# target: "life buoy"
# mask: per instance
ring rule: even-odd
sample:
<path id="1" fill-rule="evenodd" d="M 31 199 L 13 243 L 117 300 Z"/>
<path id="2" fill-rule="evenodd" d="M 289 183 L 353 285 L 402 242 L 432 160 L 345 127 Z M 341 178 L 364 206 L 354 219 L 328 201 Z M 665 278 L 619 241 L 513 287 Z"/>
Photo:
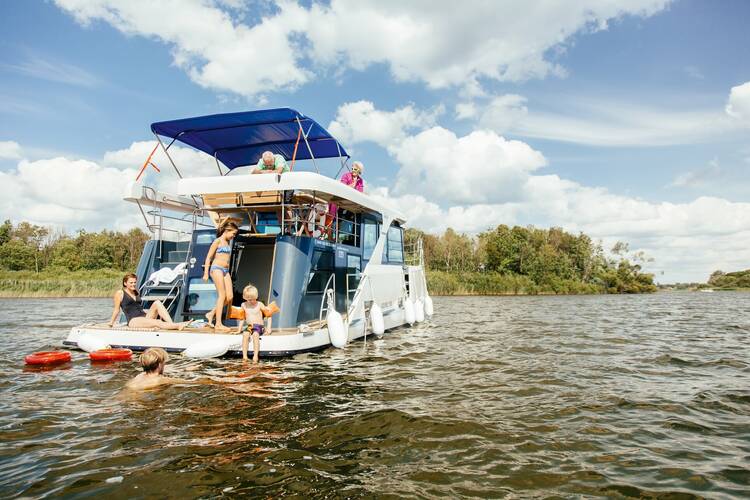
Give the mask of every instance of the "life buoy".
<path id="1" fill-rule="evenodd" d="M 416 300 L 414 304 L 415 316 L 415 320 L 418 324 L 419 323 L 423 322 L 425 318 L 424 307 L 422 300 L 418 299 L 419 300 Z"/>
<path id="2" fill-rule="evenodd" d="M 52 365 L 65 363 L 71 361 L 71 353 L 68 351 L 48 351 L 44 352 L 38 352 L 25 356 L 25 363 L 29 365 Z"/>
<path id="3" fill-rule="evenodd" d="M 428 295 L 426 295 L 424 301 L 424 311 L 426 316 L 429 317 L 433 316 L 434 311 L 434 307 L 432 298 Z"/>
<path id="4" fill-rule="evenodd" d="M 113 348 L 109 349 L 102 349 L 90 352 L 89 355 L 91 361 L 128 361 L 132 359 L 132 352 L 130 349 L 118 348 Z"/>
<path id="5" fill-rule="evenodd" d="M 327 327 L 331 344 L 337 348 L 344 348 L 348 342 L 348 332 L 342 317 L 335 309 L 329 309 L 327 316 Z"/>
<path id="6" fill-rule="evenodd" d="M 407 296 L 404 302 L 404 321 L 411 326 L 415 323 L 415 311 L 414 302 Z"/>
<path id="7" fill-rule="evenodd" d="M 383 335 L 385 330 L 383 314 L 381 309 L 377 303 L 373 303 L 370 309 L 370 322 L 373 333 L 378 336 Z"/>

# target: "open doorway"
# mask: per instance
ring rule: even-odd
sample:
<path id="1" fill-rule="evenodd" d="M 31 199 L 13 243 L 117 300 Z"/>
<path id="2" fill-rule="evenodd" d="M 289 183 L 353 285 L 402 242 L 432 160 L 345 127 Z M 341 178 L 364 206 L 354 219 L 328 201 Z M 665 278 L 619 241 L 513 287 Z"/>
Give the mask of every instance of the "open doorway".
<path id="1" fill-rule="evenodd" d="M 270 298 L 271 282 L 274 260 L 275 236 L 244 235 L 240 233 L 235 240 L 233 251 L 234 256 L 232 274 L 235 291 L 233 304 L 238 305 L 243 302 L 242 291 L 248 284 L 254 285 L 258 290 L 258 299 L 267 304 Z"/>

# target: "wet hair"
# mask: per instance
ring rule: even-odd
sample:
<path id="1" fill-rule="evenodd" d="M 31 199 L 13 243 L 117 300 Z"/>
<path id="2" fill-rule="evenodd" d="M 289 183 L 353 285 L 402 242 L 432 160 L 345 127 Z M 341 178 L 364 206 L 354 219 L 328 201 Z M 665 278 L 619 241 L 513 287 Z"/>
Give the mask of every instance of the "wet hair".
<path id="1" fill-rule="evenodd" d="M 229 230 L 233 230 L 238 231 L 239 229 L 238 225 L 233 221 L 229 217 L 220 222 L 217 228 L 216 236 L 218 237 L 222 236 L 225 231 Z"/>
<path id="2" fill-rule="evenodd" d="M 243 290 L 242 295 L 246 300 L 250 300 L 250 298 L 253 298 L 257 300 L 258 296 L 258 291 L 256 287 L 250 284 L 248 284 Z"/>
<path id="3" fill-rule="evenodd" d="M 139 361 L 145 373 L 151 373 L 157 371 L 160 364 L 166 363 L 169 359 L 169 355 L 164 349 L 156 347 L 146 349 L 140 356 Z"/>
<path id="4" fill-rule="evenodd" d="M 130 279 L 136 279 L 136 283 L 137 281 L 137 275 L 136 275 L 132 273 L 129 273 L 125 275 L 122 280 L 122 285 L 124 289 L 126 285 L 126 282 Z M 136 290 L 136 296 L 138 293 L 137 288 Z"/>

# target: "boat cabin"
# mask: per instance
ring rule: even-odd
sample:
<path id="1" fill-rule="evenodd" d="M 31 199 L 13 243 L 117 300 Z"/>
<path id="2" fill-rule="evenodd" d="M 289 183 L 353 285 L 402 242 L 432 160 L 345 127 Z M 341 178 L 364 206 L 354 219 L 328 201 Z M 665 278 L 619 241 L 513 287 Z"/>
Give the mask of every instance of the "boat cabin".
<path id="1" fill-rule="evenodd" d="M 233 305 L 242 303 L 242 290 L 248 283 L 257 286 L 261 302 L 276 302 L 280 309 L 273 322 L 274 333 L 295 333 L 320 326 L 327 310 L 326 295 L 331 290 L 337 312 L 348 313 L 365 271 L 369 269 L 369 288 L 383 289 L 382 296 L 400 297 L 409 285 L 409 262 L 405 258 L 403 216 L 386 203 L 341 183 L 337 178 L 348 166 L 348 156 L 337 140 L 312 119 L 288 108 L 218 115 L 155 123 L 150 126 L 179 176 L 177 193 L 163 193 L 137 182 L 130 185 L 125 199 L 137 203 L 154 238 L 147 244 L 136 272 L 144 301 L 162 300 L 176 320 L 200 319 L 215 305 L 216 291 L 212 281 L 202 281 L 205 257 L 216 235 L 217 222 L 229 216 L 241 228 L 231 247 L 230 272 L 234 289 Z M 219 175 L 184 178 L 169 154 L 169 147 L 177 141 L 205 152 L 214 158 Z M 290 167 L 290 172 L 250 175 L 253 168 L 266 150 L 284 156 Z M 341 166 L 335 177 L 321 175 L 316 162 L 322 158 L 338 158 Z M 170 281 L 158 279 L 162 269 L 173 270 L 179 277 Z M 299 167 L 306 162 L 308 170 Z"/>

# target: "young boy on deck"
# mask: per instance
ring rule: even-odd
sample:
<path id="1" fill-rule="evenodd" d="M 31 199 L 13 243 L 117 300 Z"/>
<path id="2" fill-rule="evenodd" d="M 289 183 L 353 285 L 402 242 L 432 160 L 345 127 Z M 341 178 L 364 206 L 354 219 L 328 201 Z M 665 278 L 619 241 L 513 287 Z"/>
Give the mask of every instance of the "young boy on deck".
<path id="1" fill-rule="evenodd" d="M 250 334 L 252 334 L 253 340 L 253 363 L 257 363 L 259 356 L 259 336 L 265 333 L 270 334 L 272 326 L 272 318 L 268 317 L 268 324 L 267 329 L 264 325 L 264 316 L 263 311 L 265 308 L 264 304 L 258 300 L 258 292 L 257 288 L 251 285 L 247 285 L 243 290 L 242 296 L 245 301 L 241 305 L 244 312 L 244 320 L 239 321 L 238 333 L 243 333 L 242 350 L 243 360 L 248 360 L 247 354 Z M 244 324 L 247 323 L 247 331 L 243 332 Z"/>

